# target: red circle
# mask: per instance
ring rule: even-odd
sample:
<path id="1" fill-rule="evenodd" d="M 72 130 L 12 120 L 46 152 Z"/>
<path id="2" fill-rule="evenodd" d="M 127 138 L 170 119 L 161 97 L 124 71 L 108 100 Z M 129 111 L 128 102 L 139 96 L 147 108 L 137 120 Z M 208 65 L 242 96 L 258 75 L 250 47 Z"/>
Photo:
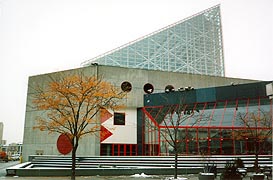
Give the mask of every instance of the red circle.
<path id="1" fill-rule="evenodd" d="M 64 155 L 65 155 L 71 152 L 72 148 L 72 146 L 71 142 L 69 138 L 66 134 L 61 134 L 58 139 L 57 142 L 57 148 L 60 153 Z"/>

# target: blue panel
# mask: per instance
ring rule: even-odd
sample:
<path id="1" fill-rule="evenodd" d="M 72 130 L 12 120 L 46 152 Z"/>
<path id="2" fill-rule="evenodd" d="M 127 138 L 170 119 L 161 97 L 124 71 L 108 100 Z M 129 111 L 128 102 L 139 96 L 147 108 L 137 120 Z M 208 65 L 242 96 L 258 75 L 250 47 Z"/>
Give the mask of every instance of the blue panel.
<path id="1" fill-rule="evenodd" d="M 264 97 L 266 96 L 265 89 L 265 85 L 269 82 L 258 82 L 256 83 L 240 84 L 232 86 L 228 86 L 216 87 L 216 96 L 218 101 L 225 100 L 233 100 L 237 99 L 250 98 Z"/>
<path id="2" fill-rule="evenodd" d="M 216 93 L 215 88 L 206 88 L 204 89 L 197 89 L 196 92 L 196 98 L 197 102 L 215 102 L 216 100 Z"/>
<path id="3" fill-rule="evenodd" d="M 179 92 L 179 91 L 167 93 L 148 94 L 145 94 L 144 97 L 144 106 L 153 106 L 164 105 L 183 104 L 191 104 L 196 102 L 196 94 L 195 90 L 190 90 L 192 91 L 187 91 Z"/>
<path id="4" fill-rule="evenodd" d="M 233 86 L 226 86 L 207 88 L 191 90 L 192 91 L 183 91 L 181 92 L 177 91 L 168 93 L 162 93 L 148 94 L 144 95 L 144 106 L 158 106 L 162 105 L 181 104 L 192 104 L 196 102 L 198 103 L 211 102 L 230 100 L 241 99 L 251 98 L 266 97 L 265 85 L 271 82 L 256 82 L 258 83 L 240 84 Z"/>

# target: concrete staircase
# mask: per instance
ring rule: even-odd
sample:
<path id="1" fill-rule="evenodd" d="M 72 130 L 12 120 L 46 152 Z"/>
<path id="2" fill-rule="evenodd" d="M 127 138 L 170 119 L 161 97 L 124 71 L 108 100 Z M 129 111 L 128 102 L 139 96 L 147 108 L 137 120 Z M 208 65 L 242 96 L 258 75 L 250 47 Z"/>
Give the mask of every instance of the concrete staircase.
<path id="1" fill-rule="evenodd" d="M 77 157 L 76 162 L 76 174 L 80 176 L 81 175 L 93 176 L 94 175 L 108 176 L 117 175 L 126 175 L 139 174 L 141 173 L 158 175 L 159 174 L 173 174 L 174 168 L 174 156 L 95 156 L 93 157 Z M 67 156 L 29 156 L 29 162 L 21 164 L 21 166 L 13 167 L 7 169 L 7 175 L 28 176 L 70 176 L 71 161 L 71 157 Z M 251 155 L 231 156 L 216 155 L 212 156 L 178 156 L 178 170 L 179 174 L 195 174 L 203 171 L 204 166 L 208 164 L 217 166 L 217 173 L 222 172 L 227 161 L 233 161 L 238 158 L 242 159 L 245 166 L 249 169 L 253 168 L 253 165 L 255 160 L 255 156 Z M 272 166 L 272 155 L 259 155 L 259 166 Z"/>

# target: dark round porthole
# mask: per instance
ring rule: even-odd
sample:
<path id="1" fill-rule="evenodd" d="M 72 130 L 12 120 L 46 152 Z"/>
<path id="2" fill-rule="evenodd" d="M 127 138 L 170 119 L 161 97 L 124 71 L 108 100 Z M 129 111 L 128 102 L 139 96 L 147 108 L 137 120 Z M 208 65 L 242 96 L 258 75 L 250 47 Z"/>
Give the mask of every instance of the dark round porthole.
<path id="1" fill-rule="evenodd" d="M 124 82 L 122 82 L 121 87 L 122 91 L 126 92 L 130 92 L 132 90 L 132 86 L 130 82 L 126 81 Z"/>
<path id="2" fill-rule="evenodd" d="M 165 91 L 166 93 L 173 92 L 175 91 L 174 87 L 172 85 L 168 85 L 165 87 Z"/>
<path id="3" fill-rule="evenodd" d="M 153 93 L 154 89 L 153 85 L 149 83 L 146 83 L 143 88 L 144 92 L 148 94 L 149 94 Z"/>

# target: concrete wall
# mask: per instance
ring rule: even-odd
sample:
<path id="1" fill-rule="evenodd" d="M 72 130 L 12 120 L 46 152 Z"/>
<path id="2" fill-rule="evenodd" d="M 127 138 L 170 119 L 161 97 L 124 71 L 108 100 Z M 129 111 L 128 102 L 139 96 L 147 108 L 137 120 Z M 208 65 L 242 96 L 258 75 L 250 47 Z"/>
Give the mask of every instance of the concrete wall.
<path id="1" fill-rule="evenodd" d="M 35 88 L 38 84 L 44 87 L 51 78 L 57 79 L 60 76 L 64 76 L 80 72 L 88 76 L 92 76 L 94 75 L 101 76 L 106 80 L 111 82 L 119 88 L 122 82 L 127 81 L 132 84 L 132 89 L 128 94 L 126 101 L 126 107 L 128 107 L 130 115 L 128 117 L 134 114 L 136 115 L 136 107 L 143 107 L 143 94 L 144 96 L 143 86 L 147 83 L 154 85 L 155 91 L 153 92 L 164 92 L 166 85 L 173 85 L 177 89 L 181 87 L 191 86 L 195 88 L 199 88 L 219 86 L 228 85 L 232 83 L 244 83 L 255 82 L 254 80 L 250 80 L 231 78 L 218 77 L 171 72 L 155 71 L 139 69 L 133 69 L 118 67 L 96 65 L 92 66 L 47 74 L 29 77 L 27 101 L 26 109 L 24 133 L 23 146 L 23 161 L 27 161 L 29 155 L 34 155 L 38 153 L 42 153 L 45 155 L 60 155 L 57 149 L 56 144 L 59 134 L 49 134 L 46 132 L 42 132 L 38 130 L 34 130 L 35 120 L 37 116 L 46 116 L 46 112 L 36 111 L 32 109 L 31 98 L 35 92 Z M 80 140 L 80 143 L 78 151 L 78 155 L 89 156 L 100 155 L 100 139 L 95 136 L 86 136 Z M 116 139 L 109 139 L 114 142 L 126 143 Z M 134 139 L 130 140 L 126 139 L 127 142 L 137 141 Z M 136 122 L 136 117 L 132 119 L 132 123 Z M 136 138 L 136 131 L 134 131 L 134 136 L 131 138 Z M 124 131 L 128 132 L 129 128 Z"/>
<path id="2" fill-rule="evenodd" d="M 118 67 L 108 66 L 99 66 L 95 67 L 98 68 L 98 74 L 102 76 L 107 80 L 113 83 L 117 86 L 120 86 L 122 82 L 127 81 L 131 82 L 133 89 L 128 95 L 127 106 L 134 107 L 143 107 L 143 93 L 144 95 L 143 87 L 146 83 L 150 83 L 154 86 L 155 90 L 154 92 L 164 92 L 166 85 L 173 85 L 177 89 L 181 87 L 185 87 L 190 86 L 195 88 L 200 88 L 230 85 L 231 83 L 240 84 L 248 83 L 253 82 L 258 82 L 254 80 L 239 79 L 235 78 L 220 77 L 200 75 L 181 73 L 169 72 L 149 70 L 139 69 L 134 69 Z M 93 66 L 85 68 L 95 68 Z"/>

